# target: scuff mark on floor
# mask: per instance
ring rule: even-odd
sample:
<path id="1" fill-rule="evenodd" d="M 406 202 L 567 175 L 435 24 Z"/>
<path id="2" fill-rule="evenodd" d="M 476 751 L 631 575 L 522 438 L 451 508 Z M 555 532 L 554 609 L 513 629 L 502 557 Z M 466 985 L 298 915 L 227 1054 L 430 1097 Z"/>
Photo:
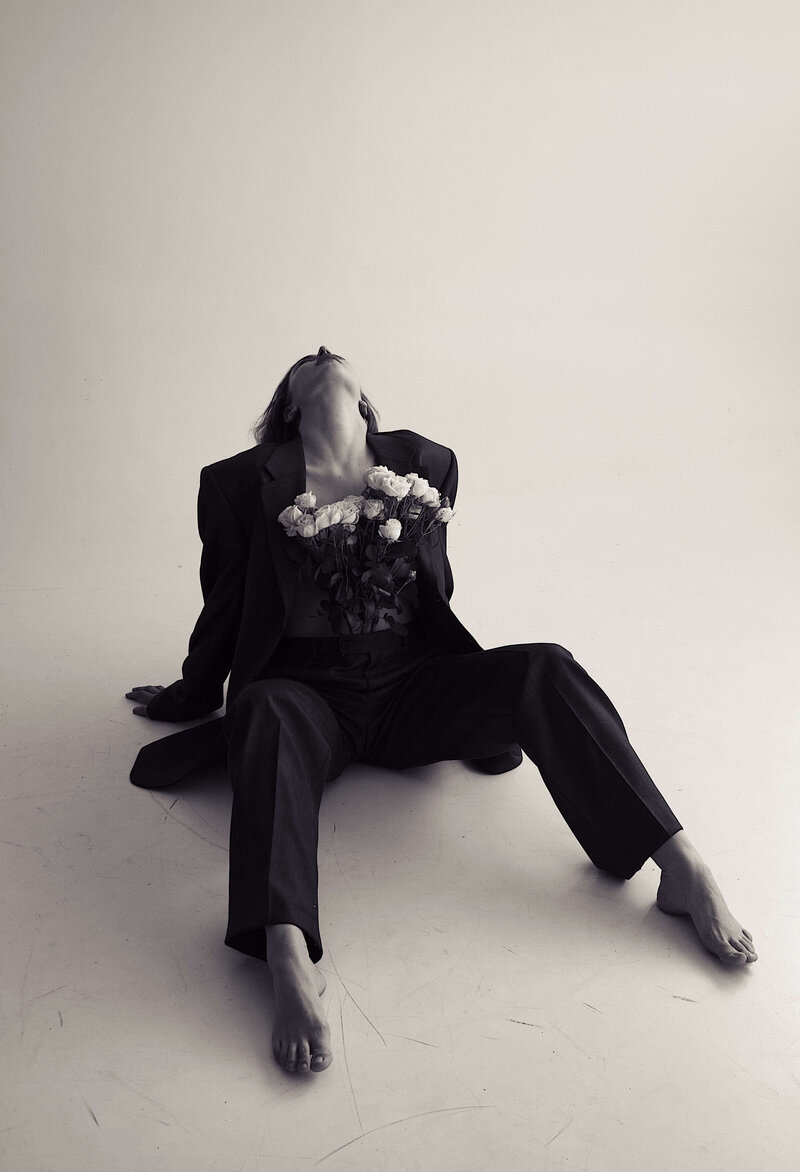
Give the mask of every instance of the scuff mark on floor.
<path id="1" fill-rule="evenodd" d="M 47 996 L 54 992 L 67 987 L 67 984 L 63 984 L 48 991 L 30 999 L 28 1003 L 32 1003 L 37 1000 Z"/>
<path id="2" fill-rule="evenodd" d="M 363 1130 L 363 1124 L 358 1107 L 348 1063 L 345 1036 L 343 1014 L 342 1006 L 340 1001 L 339 1006 L 339 1011 L 342 1041 L 342 1052 L 344 1060 L 345 1072 L 347 1076 L 350 1092 L 359 1127 Z"/>
<path id="3" fill-rule="evenodd" d="M 170 813 L 171 807 L 164 812 L 164 808 L 152 792 L 146 791 L 153 800 L 165 814 L 164 822 L 166 822 L 167 817 L 171 818 L 201 840 L 214 847 L 227 853 L 229 847 L 213 841 L 175 815 Z"/>
<path id="4" fill-rule="evenodd" d="M 574 1046 L 581 1053 L 586 1057 L 590 1059 L 591 1055 L 563 1031 L 558 1026 L 552 1026 L 557 1032 Z"/>
<path id="5" fill-rule="evenodd" d="M 86 1100 L 82 1094 L 81 1097 L 84 1103 L 96 1126 L 100 1129 L 100 1125 L 96 1116 L 91 1107 Z"/>
<path id="6" fill-rule="evenodd" d="M 407 1040 L 433 1048 L 441 1048 L 433 1044 L 419 1039 L 404 1035 L 390 1034 L 389 1036 L 402 1039 Z"/>
<path id="7" fill-rule="evenodd" d="M 334 961 L 332 956 L 328 953 L 328 959 L 332 966 L 335 972 L 337 977 L 343 988 L 347 997 L 351 1000 L 359 1012 L 375 1032 L 380 1038 L 384 1045 L 388 1048 L 385 1038 L 365 1012 L 350 992 L 348 987 L 343 980 Z"/>
<path id="8" fill-rule="evenodd" d="M 570 1125 L 573 1121 L 574 1117 L 571 1117 L 561 1128 L 561 1129 L 554 1134 L 543 1146 L 545 1148 L 557 1139 Z"/>
<path id="9" fill-rule="evenodd" d="M 414 1119 L 437 1114 L 453 1114 L 466 1111 L 490 1109 L 495 1109 L 494 1104 L 480 1104 L 454 1108 L 434 1109 L 418 1113 L 380 1125 L 365 1132 L 328 1153 L 315 1162 L 317 1166 L 346 1148 L 375 1133 L 390 1127 L 396 1126 Z"/>

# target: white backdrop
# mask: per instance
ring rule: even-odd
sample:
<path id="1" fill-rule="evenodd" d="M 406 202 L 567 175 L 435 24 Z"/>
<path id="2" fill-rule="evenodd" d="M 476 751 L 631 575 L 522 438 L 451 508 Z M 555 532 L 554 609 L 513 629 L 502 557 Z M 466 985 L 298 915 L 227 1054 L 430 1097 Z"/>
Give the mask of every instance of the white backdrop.
<path id="1" fill-rule="evenodd" d="M 799 435 L 800 6 L 793 0 L 0 0 L 2 506 L 0 888 L 11 891 L 0 924 L 0 1013 L 4 1026 L 0 1142 L 7 1168 L 158 1169 L 398 1168 L 789 1169 L 797 1168 L 800 683 Z M 684 924 L 653 912 L 655 864 L 622 891 L 590 869 L 529 764 L 489 782 L 450 762 L 400 776 L 357 766 L 325 798 L 319 839 L 335 1063 L 319 1087 L 289 1087 L 269 1059 L 259 967 L 223 948 L 228 792 L 217 776 L 149 796 L 126 781 L 140 744 L 175 730 L 131 716 L 126 689 L 175 679 L 200 602 L 195 504 L 200 467 L 251 445 L 248 431 L 293 359 L 324 344 L 354 361 L 388 428 L 409 426 L 457 450 L 462 480 L 449 545 L 456 580 L 455 611 L 484 644 L 540 640 L 564 643 L 617 703 L 635 747 L 755 938 L 761 959 L 741 981 L 693 951 Z"/>
<path id="2" fill-rule="evenodd" d="M 665 562 L 681 540 L 717 559 L 746 522 L 753 561 L 785 574 L 797 503 L 798 235 L 800 11 L 793 2 L 675 4 L 630 2 L 273 0 L 4 0 L 2 30 L 4 135 L 3 494 L 7 515 L 6 581 L 24 587 L 133 581 L 185 592 L 187 623 L 196 613 L 194 504 L 199 467 L 250 445 L 248 430 L 292 360 L 324 343 L 356 363 L 387 427 L 410 426 L 457 449 L 463 485 L 451 542 L 456 568 L 481 570 L 484 585 L 543 584 L 539 606 L 560 589 L 558 540 L 586 550 L 587 564 L 658 528 Z M 488 623 L 476 597 L 470 621 Z M 489 635 L 506 635 L 501 615 Z"/>

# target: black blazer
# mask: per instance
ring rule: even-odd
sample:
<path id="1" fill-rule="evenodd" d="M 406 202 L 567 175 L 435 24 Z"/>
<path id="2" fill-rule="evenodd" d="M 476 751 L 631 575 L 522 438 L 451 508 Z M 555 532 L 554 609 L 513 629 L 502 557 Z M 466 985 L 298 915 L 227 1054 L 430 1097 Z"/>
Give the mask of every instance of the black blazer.
<path id="1" fill-rule="evenodd" d="M 307 485 L 302 443 L 298 437 L 285 444 L 265 443 L 202 469 L 198 502 L 198 524 L 203 547 L 200 570 L 204 605 L 191 636 L 181 678 L 156 695 L 146 707 L 151 719 L 177 722 L 195 720 L 222 707 L 224 682 L 230 673 L 228 704 L 251 682 L 260 677 L 282 635 L 299 573 L 298 563 L 288 556 L 287 539 L 277 516 Z M 435 643 L 456 654 L 477 651 L 481 648 L 449 608 L 454 583 L 446 549 L 446 526 L 441 526 L 419 549 L 417 567 L 419 602 L 418 620 Z M 458 474 L 454 452 L 409 430 L 370 434 L 369 442 L 379 462 L 401 474 L 414 470 L 455 502 Z M 169 776 L 170 740 L 180 740 L 174 751 L 195 764 L 225 751 L 220 729 L 207 724 L 158 742 L 158 764 L 165 766 L 163 777 Z M 493 773 L 520 763 L 521 753 L 517 748 L 486 765 Z M 131 778 L 139 784 L 155 784 L 154 771 L 138 760 Z"/>

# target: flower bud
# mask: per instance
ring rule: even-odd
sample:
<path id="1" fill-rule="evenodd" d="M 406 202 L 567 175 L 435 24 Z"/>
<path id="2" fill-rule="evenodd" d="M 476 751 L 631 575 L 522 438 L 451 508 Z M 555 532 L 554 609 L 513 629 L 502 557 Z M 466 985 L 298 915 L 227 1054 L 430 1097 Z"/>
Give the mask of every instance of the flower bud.
<path id="1" fill-rule="evenodd" d="M 402 530 L 401 522 L 396 518 L 390 518 L 382 525 L 378 529 L 379 534 L 387 540 L 393 542 L 397 541 L 400 537 Z"/>

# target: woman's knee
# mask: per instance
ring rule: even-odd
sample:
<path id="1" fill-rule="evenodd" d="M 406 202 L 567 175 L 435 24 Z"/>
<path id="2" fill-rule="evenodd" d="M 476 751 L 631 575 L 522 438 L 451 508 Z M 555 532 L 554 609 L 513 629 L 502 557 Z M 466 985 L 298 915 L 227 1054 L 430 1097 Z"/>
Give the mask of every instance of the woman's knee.
<path id="1" fill-rule="evenodd" d="M 502 691 L 514 706 L 519 703 L 527 704 L 532 695 L 548 688 L 568 670 L 568 665 L 575 663 L 569 651 L 560 645 L 551 643 L 512 644 L 486 653 L 487 663 L 492 665 L 492 678 L 495 691 Z"/>
<path id="2" fill-rule="evenodd" d="M 252 682 L 239 693 L 225 717 L 232 776 L 254 772 L 260 775 L 273 769 L 280 775 L 285 768 L 293 777 L 300 771 L 310 779 L 327 776 L 332 769 L 339 773 L 345 762 L 342 738 L 336 719 L 322 698 L 310 688 L 291 679 L 274 678 Z"/>
<path id="3" fill-rule="evenodd" d="M 317 726 L 307 690 L 290 679 L 273 678 L 254 681 L 244 687 L 229 707 L 225 719 L 226 732 L 229 742 L 234 739 L 255 734 L 269 734 L 287 725 L 307 730 L 310 735 Z"/>
<path id="4" fill-rule="evenodd" d="M 251 708 L 259 709 L 272 706 L 281 696 L 285 690 L 284 685 L 292 682 L 273 678 L 255 680 L 246 685 L 237 695 L 229 710 L 235 707 L 244 709 Z"/>

